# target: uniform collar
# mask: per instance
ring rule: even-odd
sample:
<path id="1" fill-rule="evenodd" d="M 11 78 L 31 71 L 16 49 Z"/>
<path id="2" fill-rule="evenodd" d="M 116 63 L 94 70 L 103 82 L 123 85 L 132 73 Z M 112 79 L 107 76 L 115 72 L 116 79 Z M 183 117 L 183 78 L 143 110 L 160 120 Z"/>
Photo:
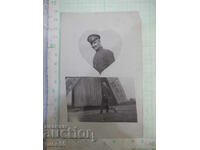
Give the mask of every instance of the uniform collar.
<path id="1" fill-rule="evenodd" d="M 101 47 L 95 51 L 98 52 L 104 49 L 102 48 L 104 47 Z"/>

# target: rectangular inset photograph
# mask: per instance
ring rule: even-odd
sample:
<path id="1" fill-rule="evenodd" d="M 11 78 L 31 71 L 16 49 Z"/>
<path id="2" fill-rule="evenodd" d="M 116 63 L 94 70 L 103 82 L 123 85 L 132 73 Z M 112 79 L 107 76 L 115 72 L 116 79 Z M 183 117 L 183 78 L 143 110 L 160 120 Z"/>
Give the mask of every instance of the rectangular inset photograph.
<path id="1" fill-rule="evenodd" d="M 137 122 L 137 112 L 135 92 L 134 81 L 132 78 L 128 78 L 106 77 L 65 77 L 66 87 L 67 106 L 68 114 L 68 121 L 71 122 Z"/>

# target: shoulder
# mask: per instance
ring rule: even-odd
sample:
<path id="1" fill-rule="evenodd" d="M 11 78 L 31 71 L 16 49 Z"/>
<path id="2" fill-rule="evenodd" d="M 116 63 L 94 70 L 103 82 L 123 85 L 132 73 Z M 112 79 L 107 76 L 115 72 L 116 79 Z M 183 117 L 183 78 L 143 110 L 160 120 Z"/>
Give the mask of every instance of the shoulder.
<path id="1" fill-rule="evenodd" d="M 111 59 L 115 60 L 114 59 L 114 55 L 112 51 L 107 49 L 105 49 L 105 57 Z"/>
<path id="2" fill-rule="evenodd" d="M 109 55 L 113 55 L 113 52 L 112 51 L 108 49 L 104 49 L 104 53 Z"/>

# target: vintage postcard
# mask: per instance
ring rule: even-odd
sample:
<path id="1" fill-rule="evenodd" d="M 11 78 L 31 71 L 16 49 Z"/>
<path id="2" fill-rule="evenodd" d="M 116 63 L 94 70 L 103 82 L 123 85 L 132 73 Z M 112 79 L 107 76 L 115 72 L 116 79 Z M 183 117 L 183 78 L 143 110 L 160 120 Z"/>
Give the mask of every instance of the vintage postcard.
<path id="1" fill-rule="evenodd" d="M 121 12 L 117 13 L 62 13 L 61 16 L 60 64 L 60 108 L 61 112 L 60 121 L 67 124 L 79 126 L 83 128 L 88 127 L 96 132 L 96 137 L 106 138 L 117 137 L 131 137 L 138 138 L 143 136 L 142 91 L 142 51 L 141 28 L 141 23 L 140 18 L 137 12 Z M 135 131 L 130 134 L 130 130 Z"/>
<path id="2" fill-rule="evenodd" d="M 147 149 L 151 149 L 155 148 L 155 111 L 154 86 L 155 82 L 154 73 L 154 54 L 155 50 L 154 31 L 149 29 L 154 29 L 154 20 L 147 15 L 139 6 L 133 5 L 137 2 L 127 2 L 126 8 L 132 8 L 128 10 L 124 9 L 113 11 L 106 11 L 105 8 L 112 8 L 107 2 L 92 3 L 86 2 L 81 3 L 82 7 L 79 2 L 74 2 L 66 0 L 44 0 L 44 55 L 46 59 L 44 76 L 45 76 L 44 113 L 44 149 L 54 150 L 67 148 L 74 149 L 134 149 L 140 148 Z M 154 2 L 151 1 L 145 4 L 141 3 L 141 6 L 154 6 Z M 154 13 L 154 9 L 150 10 L 147 9 L 150 14 Z M 116 145 L 109 146 L 110 140 Z M 122 2 L 116 1 L 121 6 L 123 6 Z M 152 19 L 152 23 L 148 22 Z M 83 10 L 77 11 L 82 8 Z M 99 8 L 99 10 L 94 9 Z"/>

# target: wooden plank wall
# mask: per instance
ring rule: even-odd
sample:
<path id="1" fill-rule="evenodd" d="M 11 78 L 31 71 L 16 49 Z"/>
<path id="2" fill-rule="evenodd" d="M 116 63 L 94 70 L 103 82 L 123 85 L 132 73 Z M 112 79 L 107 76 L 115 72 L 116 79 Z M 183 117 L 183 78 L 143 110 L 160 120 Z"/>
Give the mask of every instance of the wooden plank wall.
<path id="1" fill-rule="evenodd" d="M 65 78 L 66 90 L 66 95 L 70 94 L 69 93 L 74 87 L 78 82 L 80 79 L 80 77 L 67 77 Z"/>
<path id="2" fill-rule="evenodd" d="M 101 105 L 101 98 L 102 100 L 101 91 L 101 79 L 99 78 L 92 78 L 82 77 L 74 88 L 73 90 L 74 106 L 80 107 L 85 106 L 97 106 Z"/>

